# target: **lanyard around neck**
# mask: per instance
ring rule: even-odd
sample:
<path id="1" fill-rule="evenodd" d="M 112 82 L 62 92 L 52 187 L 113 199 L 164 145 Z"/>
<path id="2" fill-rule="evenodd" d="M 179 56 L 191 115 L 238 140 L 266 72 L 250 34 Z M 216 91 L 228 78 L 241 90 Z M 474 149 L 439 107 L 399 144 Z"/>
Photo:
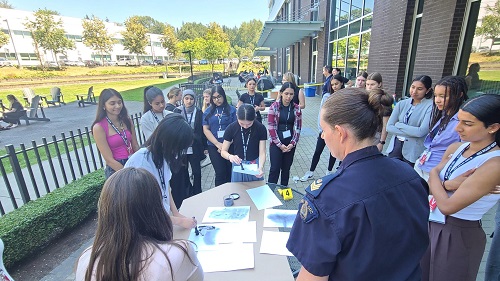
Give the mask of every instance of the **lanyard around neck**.
<path id="1" fill-rule="evenodd" d="M 217 108 L 216 110 L 216 115 L 218 119 L 219 129 L 220 132 L 221 128 L 221 123 L 223 113 L 224 115 L 224 110 L 223 108 L 220 114 Z"/>
<path id="2" fill-rule="evenodd" d="M 244 128 L 240 127 L 242 139 L 243 145 L 243 149 L 244 157 L 243 157 L 246 162 L 247 158 L 247 156 L 246 158 L 248 146 L 251 135 L 251 128 L 250 128 L 248 133 L 248 137 L 245 142 L 245 139 L 243 129 Z"/>
<path id="3" fill-rule="evenodd" d="M 291 101 L 290 103 L 287 108 L 288 108 L 287 118 L 285 124 L 285 131 L 289 130 L 288 129 L 288 122 L 290 115 L 292 103 Z"/>
<path id="4" fill-rule="evenodd" d="M 474 158 L 483 154 L 494 148 L 497 144 L 495 141 L 489 145 L 478 151 L 467 158 L 456 166 L 455 165 L 458 160 L 463 154 L 470 146 L 470 143 L 454 158 L 450 164 L 445 172 L 444 179 L 445 180 L 449 180 L 450 177 L 452 173 L 462 166 L 474 159 Z"/>
<path id="5" fill-rule="evenodd" d="M 167 193 L 168 191 L 166 185 L 164 173 L 163 167 L 157 169 L 158 171 L 159 176 L 160 180 L 161 188 L 163 192 L 162 193 L 164 199 L 168 198 L 167 197 Z"/>
<path id="6" fill-rule="evenodd" d="M 109 118 L 109 117 L 106 116 L 107 121 L 112 127 L 115 131 L 122 139 L 127 148 L 127 150 L 129 154 L 130 155 L 132 151 L 130 142 L 129 141 L 126 135 L 125 129 L 123 129 L 123 132 L 120 132 L 119 130 Z M 121 120 L 120 123 L 121 125 Z"/>
<path id="7" fill-rule="evenodd" d="M 161 121 L 157 116 L 152 109 L 150 110 L 153 116 L 157 122 L 158 123 Z M 162 120 L 164 117 L 164 115 L 162 111 Z"/>
<path id="8" fill-rule="evenodd" d="M 194 114 L 195 111 L 192 112 L 190 117 L 188 121 L 188 119 L 186 107 L 184 105 L 184 112 L 185 118 L 189 125 L 191 126 L 191 124 Z M 220 125 L 220 122 L 219 123 Z"/>

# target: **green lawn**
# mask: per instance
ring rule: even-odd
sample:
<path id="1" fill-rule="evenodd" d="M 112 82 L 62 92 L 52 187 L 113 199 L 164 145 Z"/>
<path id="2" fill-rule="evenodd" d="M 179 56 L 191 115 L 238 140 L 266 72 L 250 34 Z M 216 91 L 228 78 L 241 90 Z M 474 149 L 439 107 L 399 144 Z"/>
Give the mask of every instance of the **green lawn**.
<path id="1" fill-rule="evenodd" d="M 143 101 L 143 89 L 149 85 L 153 85 L 162 89 L 181 83 L 187 82 L 187 78 L 163 79 L 157 78 L 159 79 L 134 80 L 130 81 L 114 81 L 98 83 L 72 84 L 59 86 L 64 96 L 65 102 L 69 102 L 76 101 L 76 94 L 86 94 L 90 86 L 94 86 L 94 92 L 97 97 L 101 91 L 106 88 L 114 88 L 122 94 L 125 100 L 136 101 Z M 21 89 L 8 89 L 6 90 L 0 90 L 0 98 L 4 103 L 4 105 L 9 106 L 5 95 L 10 94 L 14 95 L 20 100 L 22 100 L 23 94 Z M 36 94 L 50 96 L 50 87 L 39 87 L 37 88 L 33 88 Z"/>
<path id="2" fill-rule="evenodd" d="M 482 68 L 479 74 L 481 80 L 496 81 L 500 81 L 500 70 L 482 70 Z"/>

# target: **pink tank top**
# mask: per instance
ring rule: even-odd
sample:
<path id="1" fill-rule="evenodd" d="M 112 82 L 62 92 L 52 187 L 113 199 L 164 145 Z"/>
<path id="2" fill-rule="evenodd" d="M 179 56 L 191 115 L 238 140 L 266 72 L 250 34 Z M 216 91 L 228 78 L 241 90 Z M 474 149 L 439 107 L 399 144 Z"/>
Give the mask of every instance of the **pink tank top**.
<path id="1" fill-rule="evenodd" d="M 99 123 L 104 130 L 106 135 L 106 138 L 114 159 L 117 160 L 128 159 L 129 155 L 126 144 L 120 135 L 115 132 L 115 134 L 110 136 L 109 133 L 109 124 L 105 117 Z M 131 142 L 131 132 L 126 128 L 125 134 L 129 143 Z"/>

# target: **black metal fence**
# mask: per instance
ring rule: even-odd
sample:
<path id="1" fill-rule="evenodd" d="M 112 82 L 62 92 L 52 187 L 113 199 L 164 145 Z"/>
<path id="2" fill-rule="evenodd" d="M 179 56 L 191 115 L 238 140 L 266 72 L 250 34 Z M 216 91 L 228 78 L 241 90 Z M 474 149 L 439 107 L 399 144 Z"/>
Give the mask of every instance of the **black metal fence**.
<path id="1" fill-rule="evenodd" d="M 0 181 L 0 215 L 7 213 L 34 199 L 38 198 L 79 178 L 86 174 L 90 173 L 104 167 L 104 161 L 95 144 L 89 128 L 85 127 L 83 131 L 78 129 L 67 134 L 62 132 L 59 139 L 54 135 L 49 139 L 43 137 L 41 145 L 33 140 L 30 147 L 26 147 L 22 142 L 17 149 L 12 145 L 6 145 L 6 154 L 0 157 L 0 173 L 3 179 L 3 185 Z M 140 145 L 144 143 L 145 139 L 140 129 L 139 122 L 142 114 L 138 113 L 130 116 L 136 131 L 137 138 Z"/>

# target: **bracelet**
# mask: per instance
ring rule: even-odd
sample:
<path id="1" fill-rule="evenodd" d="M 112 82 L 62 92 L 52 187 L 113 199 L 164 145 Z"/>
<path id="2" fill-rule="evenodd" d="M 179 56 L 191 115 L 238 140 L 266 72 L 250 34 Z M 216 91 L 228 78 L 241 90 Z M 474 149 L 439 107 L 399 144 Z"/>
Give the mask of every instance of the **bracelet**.
<path id="1" fill-rule="evenodd" d="M 441 183 L 441 184 L 445 191 L 448 191 L 445 186 L 445 181 L 447 180 L 443 180 Z"/>

